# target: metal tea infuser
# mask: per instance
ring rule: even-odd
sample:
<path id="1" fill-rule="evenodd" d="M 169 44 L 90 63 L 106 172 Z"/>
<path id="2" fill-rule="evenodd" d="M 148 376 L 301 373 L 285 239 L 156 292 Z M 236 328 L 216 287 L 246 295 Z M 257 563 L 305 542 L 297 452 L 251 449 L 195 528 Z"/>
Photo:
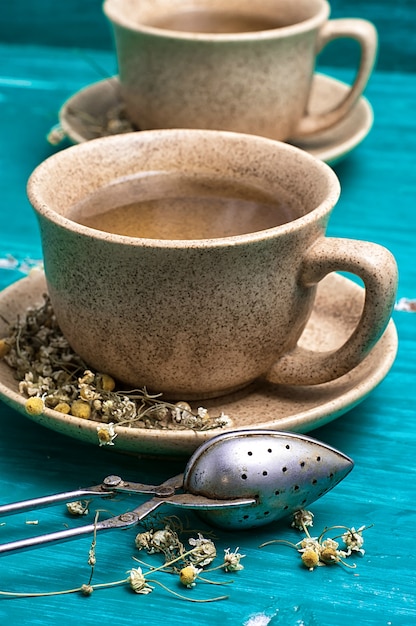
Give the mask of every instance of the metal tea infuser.
<path id="1" fill-rule="evenodd" d="M 353 468 L 353 460 L 336 449 L 310 437 L 293 433 L 259 429 L 228 432 L 215 436 L 197 448 L 188 461 L 183 474 L 177 475 L 157 486 L 125 481 L 118 476 L 108 475 L 101 484 L 88 488 L 37 498 L 0 506 L 0 516 L 23 512 L 80 499 L 109 498 L 121 493 L 130 494 L 147 494 L 153 497 L 132 510 L 95 523 L 0 545 L 0 555 L 76 538 L 105 530 L 130 528 L 138 524 L 159 507 L 166 504 L 186 509 L 193 509 L 208 523 L 227 529 L 245 529 L 267 524 L 308 506 L 338 484 Z"/>

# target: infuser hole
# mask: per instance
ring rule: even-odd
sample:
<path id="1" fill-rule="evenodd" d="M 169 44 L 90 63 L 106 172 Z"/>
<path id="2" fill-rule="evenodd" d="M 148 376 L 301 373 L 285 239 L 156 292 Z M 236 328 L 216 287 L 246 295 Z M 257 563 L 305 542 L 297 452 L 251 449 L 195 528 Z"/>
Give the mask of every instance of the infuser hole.
<path id="1" fill-rule="evenodd" d="M 269 511 L 265 511 L 264 514 L 264 516 L 267 516 L 271 513 Z"/>
<path id="2" fill-rule="evenodd" d="M 245 480 L 247 479 L 247 475 L 246 474 L 242 474 L 241 477 L 244 481 Z"/>
<path id="3" fill-rule="evenodd" d="M 299 486 L 297 485 L 294 486 L 294 491 L 295 491 L 299 490 Z"/>
<path id="4" fill-rule="evenodd" d="M 303 461 L 299 463 L 301 464 L 300 465 L 302 468 L 305 467 L 305 462 Z"/>
<path id="5" fill-rule="evenodd" d="M 272 449 L 270 448 L 266 451 L 268 451 L 268 453 L 272 453 Z"/>
<path id="6" fill-rule="evenodd" d="M 287 443 L 285 447 L 287 448 L 285 449 L 290 449 L 290 445 L 288 444 Z"/>
<path id="7" fill-rule="evenodd" d="M 277 490 L 274 492 L 276 496 L 280 495 L 280 492 L 281 491 Z"/>
<path id="8" fill-rule="evenodd" d="M 264 476 L 267 476 L 268 474 L 268 473 L 266 470 L 262 472 L 263 477 Z"/>
<path id="9" fill-rule="evenodd" d="M 251 456 L 253 455 L 253 452 L 252 451 L 248 451 L 248 455 Z"/>
<path id="10" fill-rule="evenodd" d="M 287 467 L 286 466 L 282 468 L 282 472 L 286 472 L 287 471 Z"/>
<path id="11" fill-rule="evenodd" d="M 317 479 L 313 479 L 312 482 L 313 485 L 316 485 L 317 483 Z"/>
<path id="12" fill-rule="evenodd" d="M 319 456 L 317 456 L 316 459 L 317 462 L 320 462 L 321 461 L 321 457 Z"/>

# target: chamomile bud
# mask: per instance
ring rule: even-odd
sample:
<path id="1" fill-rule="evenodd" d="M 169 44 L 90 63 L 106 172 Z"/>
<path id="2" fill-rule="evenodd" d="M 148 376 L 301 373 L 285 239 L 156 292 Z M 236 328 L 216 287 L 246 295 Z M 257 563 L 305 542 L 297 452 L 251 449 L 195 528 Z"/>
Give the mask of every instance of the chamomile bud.
<path id="1" fill-rule="evenodd" d="M 71 407 L 67 402 L 59 402 L 54 408 L 54 410 L 64 414 L 69 414 Z"/>
<path id="2" fill-rule="evenodd" d="M 185 586 L 190 588 L 196 585 L 195 581 L 198 575 L 202 570 L 197 568 L 192 564 L 190 564 L 180 570 L 179 574 L 180 582 Z"/>
<path id="3" fill-rule="evenodd" d="M 304 565 L 311 571 L 318 565 L 319 561 L 319 555 L 315 551 L 311 549 L 307 549 L 301 554 L 301 558 Z"/>
<path id="4" fill-rule="evenodd" d="M 89 419 L 91 414 L 91 409 L 90 405 L 86 402 L 82 400 L 76 400 L 72 402 L 70 411 L 73 416 L 78 417 L 84 419 Z"/>
<path id="5" fill-rule="evenodd" d="M 40 397 L 36 396 L 30 398 L 26 400 L 25 407 L 26 412 L 30 415 L 34 415 L 34 416 L 42 414 L 44 409 L 44 400 Z"/>
<path id="6" fill-rule="evenodd" d="M 337 550 L 332 547 L 324 547 L 320 553 L 320 560 L 326 564 L 336 563 L 340 560 L 338 555 Z"/>
<path id="7" fill-rule="evenodd" d="M 101 374 L 100 377 L 100 386 L 103 391 L 112 392 L 115 388 L 116 384 L 113 378 L 109 375 L 105 374 Z"/>

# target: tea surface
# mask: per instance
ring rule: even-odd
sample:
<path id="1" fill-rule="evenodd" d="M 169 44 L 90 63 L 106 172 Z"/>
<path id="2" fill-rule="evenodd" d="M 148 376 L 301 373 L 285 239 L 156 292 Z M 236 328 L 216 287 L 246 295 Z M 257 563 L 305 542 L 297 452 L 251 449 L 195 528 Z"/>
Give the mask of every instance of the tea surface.
<path id="1" fill-rule="evenodd" d="M 72 207 L 67 217 L 87 227 L 115 234 L 139 238 L 174 240 L 209 239 L 234 236 L 263 230 L 277 226 L 292 220 L 300 215 L 300 209 L 295 207 L 295 203 L 283 197 L 276 198 L 259 189 L 222 180 L 215 183 L 201 178 L 188 178 L 176 175 L 154 173 L 150 175 L 125 180 L 99 190 Z"/>

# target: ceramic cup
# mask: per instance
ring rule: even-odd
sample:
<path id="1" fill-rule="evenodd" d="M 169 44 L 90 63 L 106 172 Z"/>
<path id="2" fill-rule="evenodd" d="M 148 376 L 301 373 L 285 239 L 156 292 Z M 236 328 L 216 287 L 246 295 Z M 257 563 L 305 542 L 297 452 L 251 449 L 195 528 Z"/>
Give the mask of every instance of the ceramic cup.
<path id="1" fill-rule="evenodd" d="M 349 113 L 363 92 L 373 67 L 377 46 L 377 36 L 373 24 L 361 19 L 345 19 L 329 20 L 329 4 L 323 0 L 226 0 L 160 0 L 105 0 L 104 11 L 114 31 L 122 96 L 129 119 L 141 129 L 178 128 L 194 128 L 217 129 L 256 134 L 279 140 L 309 135 L 333 126 Z M 356 40 L 361 48 L 361 59 L 354 84 L 337 106 L 319 115 L 308 114 L 308 102 L 317 53 L 330 41 L 346 37 Z"/>
<path id="2" fill-rule="evenodd" d="M 242 388 L 274 367 L 274 378 L 289 384 L 317 384 L 340 377 L 358 364 L 369 352 L 386 328 L 395 298 L 397 276 L 395 260 L 385 248 L 370 242 L 325 237 L 328 219 L 341 191 L 338 180 L 331 167 L 293 146 L 254 135 L 207 130 L 173 129 L 127 134 L 93 140 L 54 154 L 36 168 L 28 181 L 28 195 L 39 219 L 48 289 L 58 321 L 71 346 L 95 369 L 112 375 L 130 387 L 146 387 L 152 391 L 165 393 L 165 397 L 186 399 L 214 397 Z M 362 316 L 351 337 L 335 351 L 327 353 L 306 351 L 297 345 L 312 309 L 317 285 L 324 276 L 339 269 L 359 275 L 365 286 L 365 303 Z M 140 201 L 122 227 L 144 228 L 145 237 L 107 232 L 115 227 L 115 215 L 104 221 L 106 211 Z M 143 210 L 150 202 L 150 215 Z"/>

